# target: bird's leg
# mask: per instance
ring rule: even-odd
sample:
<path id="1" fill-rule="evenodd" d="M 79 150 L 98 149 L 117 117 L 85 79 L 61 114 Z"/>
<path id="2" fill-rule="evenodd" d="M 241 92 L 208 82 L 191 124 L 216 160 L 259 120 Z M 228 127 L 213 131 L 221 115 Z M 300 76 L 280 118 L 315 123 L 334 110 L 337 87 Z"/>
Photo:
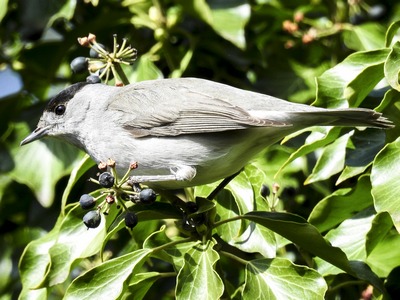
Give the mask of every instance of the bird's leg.
<path id="1" fill-rule="evenodd" d="M 196 170 L 194 167 L 186 166 L 180 166 L 173 169 L 171 169 L 171 174 L 163 175 L 142 175 L 144 176 L 138 175 L 132 176 L 129 178 L 129 182 L 132 183 L 139 183 L 154 182 L 177 181 L 188 181 L 192 180 L 195 176 L 196 174 Z"/>

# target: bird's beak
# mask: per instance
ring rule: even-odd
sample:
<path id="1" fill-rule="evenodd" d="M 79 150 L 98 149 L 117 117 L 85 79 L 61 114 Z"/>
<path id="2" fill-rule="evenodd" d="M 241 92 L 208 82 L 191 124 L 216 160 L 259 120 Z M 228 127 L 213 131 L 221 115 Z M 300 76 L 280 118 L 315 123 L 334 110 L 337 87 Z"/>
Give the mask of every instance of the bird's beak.
<path id="1" fill-rule="evenodd" d="M 20 145 L 22 146 L 32 142 L 41 138 L 47 135 L 50 126 L 46 126 L 44 127 L 38 127 L 30 134 L 24 139 L 21 141 Z"/>

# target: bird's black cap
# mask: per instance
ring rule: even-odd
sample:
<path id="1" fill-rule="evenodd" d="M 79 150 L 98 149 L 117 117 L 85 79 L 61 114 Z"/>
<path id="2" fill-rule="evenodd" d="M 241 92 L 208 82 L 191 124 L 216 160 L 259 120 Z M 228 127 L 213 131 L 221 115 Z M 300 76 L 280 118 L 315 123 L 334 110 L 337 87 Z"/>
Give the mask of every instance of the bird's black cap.
<path id="1" fill-rule="evenodd" d="M 61 104 L 65 104 L 66 103 L 75 96 L 75 94 L 85 86 L 91 83 L 87 82 L 80 82 L 72 85 L 66 88 L 53 97 L 48 103 L 45 109 L 47 111 L 54 111 L 55 108 Z"/>

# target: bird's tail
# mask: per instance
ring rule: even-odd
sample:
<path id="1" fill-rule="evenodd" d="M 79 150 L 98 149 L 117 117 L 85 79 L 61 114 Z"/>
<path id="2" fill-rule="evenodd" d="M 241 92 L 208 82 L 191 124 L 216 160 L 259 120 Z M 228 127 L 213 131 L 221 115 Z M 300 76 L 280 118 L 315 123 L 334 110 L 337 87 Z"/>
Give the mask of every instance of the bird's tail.
<path id="1" fill-rule="evenodd" d="M 381 113 L 369 109 L 359 108 L 352 108 L 348 109 L 327 109 L 318 111 L 308 112 L 296 112 L 297 116 L 302 118 L 303 121 L 307 123 L 310 122 L 310 125 L 326 125 L 339 126 L 362 127 L 371 127 L 375 128 L 386 129 L 393 128 L 394 124 L 388 118 L 383 117 Z"/>

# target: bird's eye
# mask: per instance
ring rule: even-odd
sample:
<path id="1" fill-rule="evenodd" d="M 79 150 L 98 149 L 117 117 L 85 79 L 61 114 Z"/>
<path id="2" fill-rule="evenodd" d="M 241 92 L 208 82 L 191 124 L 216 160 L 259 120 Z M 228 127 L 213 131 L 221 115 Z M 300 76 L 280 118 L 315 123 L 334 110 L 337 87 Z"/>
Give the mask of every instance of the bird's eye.
<path id="1" fill-rule="evenodd" d="M 58 105 L 55 109 L 54 111 L 56 115 L 63 115 L 66 109 L 65 105 Z"/>

